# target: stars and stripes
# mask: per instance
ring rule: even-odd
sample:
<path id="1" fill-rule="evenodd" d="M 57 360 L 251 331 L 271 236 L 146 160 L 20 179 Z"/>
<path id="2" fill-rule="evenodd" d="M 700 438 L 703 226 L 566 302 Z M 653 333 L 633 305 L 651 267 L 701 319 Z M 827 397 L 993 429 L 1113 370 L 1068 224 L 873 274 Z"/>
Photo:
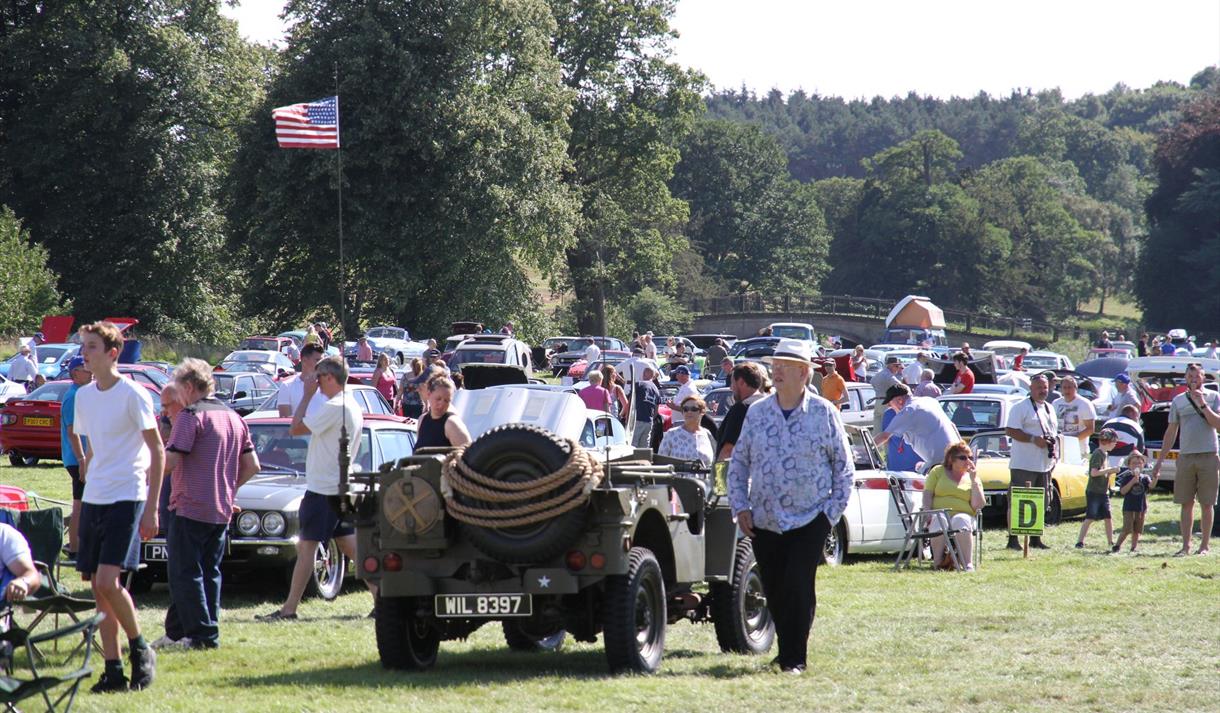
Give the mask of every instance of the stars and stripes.
<path id="1" fill-rule="evenodd" d="M 295 104 L 274 109 L 272 115 L 275 121 L 277 140 L 280 148 L 339 149 L 339 129 L 338 96 L 333 96 L 312 102 Z"/>

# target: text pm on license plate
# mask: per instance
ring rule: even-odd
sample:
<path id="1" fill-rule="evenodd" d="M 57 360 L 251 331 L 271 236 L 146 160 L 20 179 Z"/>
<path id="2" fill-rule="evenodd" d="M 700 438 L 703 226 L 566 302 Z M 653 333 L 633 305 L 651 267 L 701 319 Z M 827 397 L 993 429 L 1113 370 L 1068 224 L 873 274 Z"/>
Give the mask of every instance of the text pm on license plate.
<path id="1" fill-rule="evenodd" d="M 530 594 L 476 594 L 456 595 L 444 594 L 435 596 L 435 612 L 438 617 L 505 617 L 528 616 L 532 615 L 532 599 Z"/>

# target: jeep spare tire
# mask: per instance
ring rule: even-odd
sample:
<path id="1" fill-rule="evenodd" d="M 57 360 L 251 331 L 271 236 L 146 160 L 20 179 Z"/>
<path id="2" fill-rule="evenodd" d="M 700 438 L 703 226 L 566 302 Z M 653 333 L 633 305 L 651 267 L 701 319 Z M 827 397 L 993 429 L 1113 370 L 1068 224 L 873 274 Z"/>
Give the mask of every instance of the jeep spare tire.
<path id="1" fill-rule="evenodd" d="M 487 432 L 456 456 L 466 468 L 454 463 L 445 470 L 452 489 L 449 510 L 473 545 L 488 556 L 505 563 L 528 564 L 550 560 L 565 553 L 583 531 L 587 521 L 587 481 L 596 462 L 573 441 L 558 438 L 545 429 L 518 424 L 497 427 Z M 534 521 L 519 525 L 526 518 Z"/>

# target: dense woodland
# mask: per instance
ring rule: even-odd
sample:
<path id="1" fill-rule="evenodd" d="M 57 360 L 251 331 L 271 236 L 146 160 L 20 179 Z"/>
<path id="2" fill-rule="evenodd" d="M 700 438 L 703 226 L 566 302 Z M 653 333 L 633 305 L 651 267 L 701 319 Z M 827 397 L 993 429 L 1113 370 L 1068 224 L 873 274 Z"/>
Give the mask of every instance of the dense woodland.
<path id="1" fill-rule="evenodd" d="M 361 0 L 291 0 L 286 11 L 293 27 L 284 49 L 247 44 L 211 0 L 97 1 L 86 4 L 12 0 L 0 11 L 0 333 L 28 330 L 48 311 L 71 311 L 81 320 L 126 313 L 165 336 L 215 343 L 316 318 L 343 323 L 349 333 L 376 322 L 398 323 L 424 335 L 442 335 L 450 319 L 513 320 L 532 338 L 552 331 L 623 332 L 633 327 L 680 328 L 691 298 L 736 292 L 843 293 L 890 298 L 922 291 L 943 304 L 1031 318 L 1072 319 L 1086 300 L 1137 299 L 1150 325 L 1220 331 L 1220 213 L 1220 71 L 1205 67 L 1185 86 L 1124 87 L 1068 101 L 1053 90 L 945 100 L 918 96 L 854 101 L 811 95 L 718 90 L 671 58 L 673 0 L 427 0 L 376 4 Z M 339 265 L 336 152 L 278 150 L 270 109 L 338 93 L 341 107 L 344 270 Z M 546 294 L 568 295 L 559 309 L 541 306 Z"/>

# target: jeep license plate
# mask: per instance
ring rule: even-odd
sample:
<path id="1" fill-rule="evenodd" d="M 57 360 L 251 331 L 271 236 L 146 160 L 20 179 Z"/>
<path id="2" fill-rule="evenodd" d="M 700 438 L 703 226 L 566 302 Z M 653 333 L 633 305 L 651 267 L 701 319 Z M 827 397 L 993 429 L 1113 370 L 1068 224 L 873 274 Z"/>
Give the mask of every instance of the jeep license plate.
<path id="1" fill-rule="evenodd" d="M 449 595 L 435 595 L 435 616 L 445 618 L 514 617 L 526 617 L 532 615 L 532 597 L 528 594 L 487 594 Z"/>

